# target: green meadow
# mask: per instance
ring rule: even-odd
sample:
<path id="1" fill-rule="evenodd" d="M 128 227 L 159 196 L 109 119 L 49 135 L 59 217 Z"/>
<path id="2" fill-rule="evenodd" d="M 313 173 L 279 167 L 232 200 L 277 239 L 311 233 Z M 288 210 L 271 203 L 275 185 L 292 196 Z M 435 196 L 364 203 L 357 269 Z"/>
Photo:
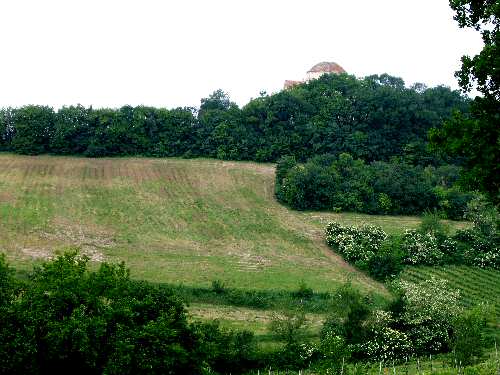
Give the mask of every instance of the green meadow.
<path id="1" fill-rule="evenodd" d="M 355 225 L 366 223 L 380 225 L 386 232 L 394 234 L 419 225 L 419 217 L 373 216 L 349 213 L 313 212 L 293 211 L 277 203 L 274 197 L 274 165 L 245 162 L 231 162 L 201 159 L 104 158 L 100 159 L 42 156 L 35 157 L 0 154 L 0 251 L 6 254 L 8 261 L 18 269 L 26 271 L 36 264 L 70 248 L 76 248 L 89 257 L 94 267 L 104 261 L 115 263 L 124 261 L 130 269 L 133 278 L 191 288 L 210 288 L 214 280 L 231 289 L 279 292 L 293 292 L 303 283 L 316 292 L 329 292 L 349 280 L 352 285 L 383 299 L 390 295 L 385 287 L 351 266 L 326 246 L 323 236 L 324 225 L 332 220 Z M 469 303 L 483 299 L 490 300 L 499 314 L 500 273 L 457 267 L 408 269 L 401 277 L 413 280 L 434 274 L 447 278 L 463 290 L 464 302 Z M 231 306 L 197 301 L 189 306 L 192 319 L 218 318 L 225 327 L 249 328 L 265 339 L 268 324 L 275 312 L 271 310 Z M 312 334 L 316 335 L 325 316 L 311 312 L 308 316 Z M 450 223 L 454 228 L 463 227 L 465 223 Z"/>

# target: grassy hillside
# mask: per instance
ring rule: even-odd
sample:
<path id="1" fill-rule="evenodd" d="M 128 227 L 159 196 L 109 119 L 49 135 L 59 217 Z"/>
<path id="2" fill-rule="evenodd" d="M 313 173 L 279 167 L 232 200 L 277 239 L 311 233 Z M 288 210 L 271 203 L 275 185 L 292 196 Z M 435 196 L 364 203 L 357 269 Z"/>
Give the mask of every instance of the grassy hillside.
<path id="1" fill-rule="evenodd" d="M 55 251 L 72 246 L 79 247 L 95 261 L 125 261 L 132 270 L 134 277 L 157 282 L 182 283 L 186 285 L 207 286 L 216 278 L 233 287 L 260 289 L 295 289 L 302 280 L 315 290 L 325 291 L 350 278 L 363 289 L 384 293 L 383 287 L 353 269 L 324 245 L 322 235 L 322 223 L 317 221 L 315 216 L 291 211 L 276 203 L 273 197 L 274 169 L 272 165 L 201 160 L 163 159 L 92 159 L 61 157 L 24 157 L 2 154 L 0 158 L 0 248 L 17 267 L 28 268 L 36 260 L 51 257 Z"/>
<path id="2" fill-rule="evenodd" d="M 378 225 L 391 234 L 419 225 L 419 219 L 414 217 L 370 216 L 361 214 L 293 211 L 277 203 L 274 198 L 274 165 L 203 160 L 123 158 L 117 159 L 92 159 L 65 157 L 31 157 L 0 154 L 0 252 L 6 253 L 8 260 L 18 268 L 29 269 L 35 263 L 71 246 L 80 248 L 96 264 L 104 260 L 114 262 L 125 261 L 136 278 L 195 287 L 210 287 L 212 280 L 221 280 L 228 287 L 257 290 L 296 290 L 302 281 L 316 291 L 329 291 L 348 279 L 363 290 L 386 296 L 384 287 L 352 268 L 324 244 L 323 229 L 330 220 L 357 225 L 367 222 Z M 409 269 L 402 277 L 415 280 L 437 272 L 464 289 L 471 302 L 499 297 L 499 273 L 458 267 L 441 270 L 429 268 Z M 196 302 L 190 306 L 193 319 L 219 318 L 225 326 L 252 329 L 266 340 L 266 328 L 273 311 Z M 309 319 L 313 335 L 324 317 L 312 314 Z M 452 223 L 457 228 L 464 223 Z"/>

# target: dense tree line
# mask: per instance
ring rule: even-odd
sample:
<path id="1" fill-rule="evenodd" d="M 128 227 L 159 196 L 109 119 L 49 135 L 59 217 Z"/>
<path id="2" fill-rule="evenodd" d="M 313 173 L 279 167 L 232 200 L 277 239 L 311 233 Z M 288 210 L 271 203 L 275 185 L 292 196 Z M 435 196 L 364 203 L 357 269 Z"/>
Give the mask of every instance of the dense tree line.
<path id="1" fill-rule="evenodd" d="M 19 108 L 5 108 L 0 110 L 0 149 L 25 154 L 39 154 L 43 153 L 84 155 L 93 157 L 126 155 L 204 157 L 240 160 L 275 161 L 285 155 L 292 155 L 301 161 L 318 154 L 348 152 L 356 158 L 368 160 L 386 160 L 395 155 L 402 156 L 416 164 L 437 163 L 436 157 L 427 151 L 426 144 L 428 130 L 441 124 L 456 108 L 467 113 L 469 101 L 457 92 L 445 87 L 427 88 L 421 84 L 406 88 L 402 80 L 385 74 L 359 79 L 353 76 L 343 75 L 325 75 L 318 79 L 272 95 L 261 95 L 240 109 L 221 89 L 202 100 L 199 108 L 179 108 L 173 109 L 125 106 L 118 109 L 96 109 L 77 106 L 64 107 L 58 110 L 45 106 L 30 105 Z"/>
<path id="2" fill-rule="evenodd" d="M 294 157 L 284 157 L 278 161 L 276 176 L 276 195 L 278 200 L 296 209 L 319 209 L 360 212 L 372 214 L 420 214 L 425 211 L 438 209 L 442 211 L 451 219 L 462 219 L 467 203 L 474 197 L 473 193 L 462 192 L 453 186 L 459 177 L 459 167 L 451 165 L 429 166 L 414 165 L 401 158 L 394 158 L 389 161 L 373 161 L 368 163 L 361 159 L 356 159 L 350 154 L 342 153 L 338 155 L 323 155 L 314 157 L 302 164 L 297 162 Z"/>

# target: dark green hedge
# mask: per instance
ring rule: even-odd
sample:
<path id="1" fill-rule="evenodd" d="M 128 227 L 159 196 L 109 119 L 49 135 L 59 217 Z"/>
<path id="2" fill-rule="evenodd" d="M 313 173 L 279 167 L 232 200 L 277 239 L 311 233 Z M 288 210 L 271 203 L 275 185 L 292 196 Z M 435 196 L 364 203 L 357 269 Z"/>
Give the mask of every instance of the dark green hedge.
<path id="1" fill-rule="evenodd" d="M 459 176 L 459 168 L 452 165 L 445 165 L 438 167 L 413 165 L 400 158 L 393 158 L 390 162 L 376 161 L 368 163 L 360 159 L 355 159 L 349 154 L 343 153 L 338 156 L 330 155 L 317 156 L 302 164 L 297 163 L 294 157 L 284 157 L 277 163 L 276 182 L 276 195 L 278 200 L 296 209 L 352 211 L 373 214 L 405 214 L 409 215 L 420 214 L 427 210 L 442 210 L 451 219 L 462 219 L 467 203 L 474 197 L 473 193 L 461 192 L 452 186 Z"/>

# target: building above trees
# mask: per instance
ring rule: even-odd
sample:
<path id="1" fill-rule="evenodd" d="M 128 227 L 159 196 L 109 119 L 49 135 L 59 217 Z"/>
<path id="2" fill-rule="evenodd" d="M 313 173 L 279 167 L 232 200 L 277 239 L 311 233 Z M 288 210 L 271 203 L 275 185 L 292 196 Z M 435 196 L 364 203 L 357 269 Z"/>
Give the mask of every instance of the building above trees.
<path id="1" fill-rule="evenodd" d="M 334 62 L 321 62 L 316 64 L 308 70 L 304 79 L 296 81 L 297 80 L 285 80 L 284 89 L 290 88 L 302 83 L 307 82 L 311 80 L 320 78 L 324 74 L 337 74 L 346 73 L 346 71 L 338 64 Z"/>

